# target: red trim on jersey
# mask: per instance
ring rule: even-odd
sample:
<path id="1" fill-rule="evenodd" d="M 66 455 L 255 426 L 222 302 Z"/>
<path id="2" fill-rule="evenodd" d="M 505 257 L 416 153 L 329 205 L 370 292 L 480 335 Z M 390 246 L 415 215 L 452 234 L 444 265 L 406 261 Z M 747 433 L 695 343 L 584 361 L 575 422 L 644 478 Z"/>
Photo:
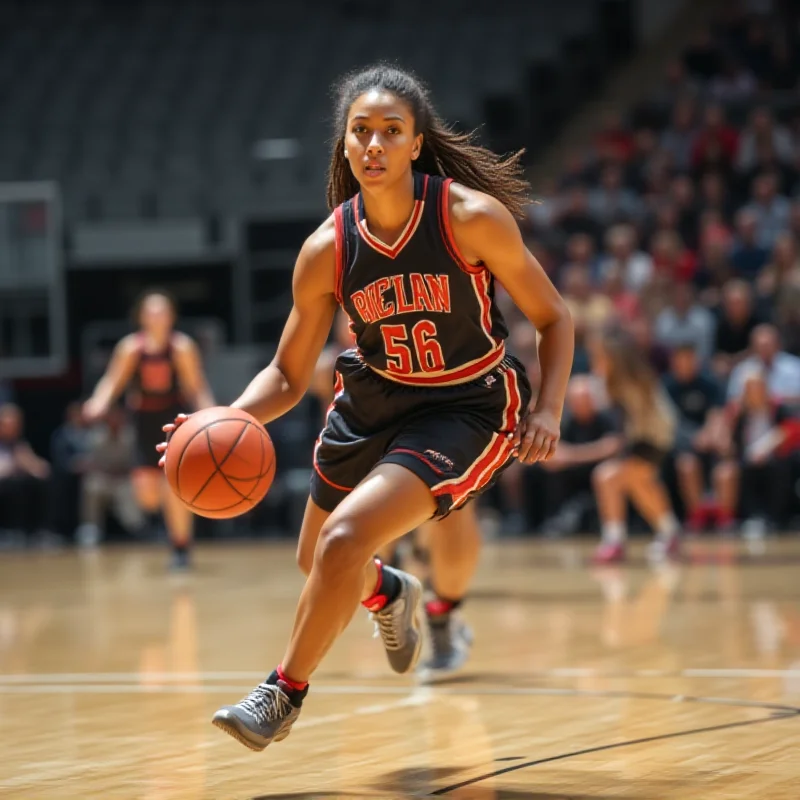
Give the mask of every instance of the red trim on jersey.
<path id="1" fill-rule="evenodd" d="M 342 206 L 337 206 L 334 211 L 335 235 L 335 253 L 336 259 L 334 292 L 337 302 L 341 305 L 343 301 L 342 293 L 344 266 L 345 236 L 343 213 Z"/>
<path id="2" fill-rule="evenodd" d="M 498 347 L 470 365 L 445 372 L 439 375 L 431 374 L 402 375 L 372 368 L 381 375 L 397 383 L 410 385 L 425 386 L 464 383 L 480 377 L 498 365 L 505 355 L 504 345 L 500 343 Z"/>
<path id="3" fill-rule="evenodd" d="M 453 179 L 447 178 L 443 182 L 440 194 L 439 212 L 440 230 L 445 247 L 453 260 L 465 272 L 472 274 L 486 271 L 485 266 L 471 264 L 465 259 L 458 246 L 453 235 L 450 220 L 450 210 L 449 203 L 450 189 Z"/>
<path id="4" fill-rule="evenodd" d="M 503 371 L 503 377 L 506 394 L 506 403 L 503 414 L 502 427 L 491 444 L 465 472 L 461 478 L 432 487 L 434 496 L 449 494 L 454 498 L 450 509 L 454 509 L 466 502 L 472 494 L 484 487 L 492 478 L 495 472 L 508 461 L 512 454 L 513 444 L 508 438 L 508 434 L 514 431 L 518 423 L 522 407 L 522 403 L 517 374 L 512 368 Z"/>
<path id="5" fill-rule="evenodd" d="M 491 278 L 488 270 L 482 269 L 480 272 L 471 274 L 471 281 L 476 292 L 477 299 L 481 309 L 481 324 L 487 337 L 490 342 L 496 341 L 492 335 L 491 305 L 492 303 L 489 293 L 489 289 L 491 284 Z"/>
<path id="6" fill-rule="evenodd" d="M 348 492 L 355 487 L 345 487 L 335 483 L 327 478 L 322 472 L 319 466 L 317 455 L 322 439 L 323 428 L 315 444 L 312 461 L 315 470 L 321 479 L 326 483 L 335 489 Z M 326 412 L 325 425 L 327 426 L 329 417 L 335 405 L 336 399 L 340 396 L 344 389 L 343 377 L 337 370 L 335 373 L 334 396 Z"/>
<path id="7" fill-rule="evenodd" d="M 366 221 L 359 218 L 359 201 L 357 196 L 353 202 L 354 217 L 357 229 L 364 240 L 379 253 L 392 259 L 396 258 L 411 239 L 416 231 L 421 220 L 424 208 L 424 204 L 427 193 L 429 175 L 425 174 L 421 199 L 416 200 L 410 217 L 398 240 L 391 247 L 370 233 L 366 226 Z"/>

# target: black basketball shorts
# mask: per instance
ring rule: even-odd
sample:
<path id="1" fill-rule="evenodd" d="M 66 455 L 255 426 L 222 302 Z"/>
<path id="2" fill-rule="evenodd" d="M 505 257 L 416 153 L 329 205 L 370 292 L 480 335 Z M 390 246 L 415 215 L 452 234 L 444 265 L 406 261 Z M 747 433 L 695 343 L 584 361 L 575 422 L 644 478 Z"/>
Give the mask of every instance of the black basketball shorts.
<path id="1" fill-rule="evenodd" d="M 453 386 L 413 387 L 397 383 L 378 375 L 359 359 L 354 350 L 348 350 L 337 358 L 335 397 L 328 411 L 326 425 L 316 442 L 310 496 L 321 509 L 331 511 L 380 463 L 393 463 L 401 465 L 420 477 L 430 488 L 437 504 L 434 519 L 445 516 L 488 488 L 513 458 L 510 437 L 531 400 L 531 389 L 522 364 L 508 355 L 496 369 L 471 382 Z"/>
<path id="2" fill-rule="evenodd" d="M 162 411 L 137 411 L 132 414 L 135 434 L 134 468 L 157 468 L 160 455 L 155 449 L 156 445 L 164 441 L 166 436 L 162 429 L 165 424 L 172 422 L 183 409 L 176 406 L 168 408 Z"/>

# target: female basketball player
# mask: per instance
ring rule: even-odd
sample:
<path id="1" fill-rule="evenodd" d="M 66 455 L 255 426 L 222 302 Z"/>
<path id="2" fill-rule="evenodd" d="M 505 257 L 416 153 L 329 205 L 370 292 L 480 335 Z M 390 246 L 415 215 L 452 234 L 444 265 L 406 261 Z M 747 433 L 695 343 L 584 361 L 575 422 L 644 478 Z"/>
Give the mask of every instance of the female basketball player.
<path id="1" fill-rule="evenodd" d="M 83 409 L 86 420 L 95 421 L 104 417 L 117 397 L 128 388 L 128 406 L 133 413 L 137 442 L 137 459 L 132 479 L 137 501 L 146 513 L 153 515 L 162 510 L 173 549 L 172 564 L 177 570 L 188 567 L 193 519 L 191 513 L 168 488 L 153 448 L 163 439 L 162 428 L 165 420 L 173 419 L 179 409 L 187 403 L 197 409 L 213 405 L 214 401 L 204 375 L 198 347 L 190 337 L 173 329 L 177 317 L 175 304 L 168 295 L 160 291 L 146 292 L 135 307 L 134 319 L 140 330 L 123 338 L 116 347 L 106 371 Z"/>
<path id="2" fill-rule="evenodd" d="M 616 331 L 602 334 L 591 347 L 593 372 L 604 379 L 609 401 L 622 412 L 626 445 L 622 455 L 599 464 L 592 473 L 602 526 L 602 540 L 593 560 L 599 564 L 615 563 L 625 560 L 626 521 L 627 515 L 626 501 L 629 497 L 643 517 L 658 534 L 651 551 L 654 557 L 677 556 L 679 546 L 679 524 L 673 512 L 667 491 L 660 477 L 660 465 L 673 447 L 677 422 L 675 409 L 646 358 L 630 337 Z"/>
<path id="3" fill-rule="evenodd" d="M 519 155 L 504 160 L 443 126 L 423 89 L 410 74 L 381 65 L 350 76 L 341 87 L 328 193 L 332 215 L 302 246 L 293 281 L 294 303 L 273 362 L 258 375 L 234 404 L 266 423 L 287 411 L 304 396 L 339 303 L 351 319 L 358 346 L 337 358 L 335 399 L 315 449 L 310 498 L 300 536 L 300 549 L 314 541 L 313 565 L 299 601 L 292 637 L 280 666 L 242 702 L 218 710 L 213 723 L 256 751 L 287 736 L 298 715 L 312 675 L 361 602 L 374 614 L 392 668 L 400 674 L 412 670 L 419 656 L 422 587 L 414 577 L 373 561 L 374 552 L 430 519 L 443 517 L 485 489 L 514 456 L 527 463 L 550 458 L 555 449 L 573 349 L 573 328 L 565 305 L 540 266 L 525 247 L 513 215 L 523 213 L 528 186 L 519 176 Z M 520 365 L 504 353 L 505 325 L 493 302 L 496 276 L 540 333 L 542 384 L 535 407 L 527 409 L 531 389 Z"/>

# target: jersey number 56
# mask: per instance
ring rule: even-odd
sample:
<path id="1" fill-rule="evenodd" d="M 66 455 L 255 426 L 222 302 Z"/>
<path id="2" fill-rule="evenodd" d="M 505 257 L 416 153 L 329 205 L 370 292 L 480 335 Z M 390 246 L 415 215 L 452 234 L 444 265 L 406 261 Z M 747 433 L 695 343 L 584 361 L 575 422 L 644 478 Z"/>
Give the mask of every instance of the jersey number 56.
<path id="1" fill-rule="evenodd" d="M 444 369 L 445 364 L 442 349 L 436 338 L 437 330 L 435 323 L 430 320 L 422 320 L 413 325 L 410 335 L 406 324 L 389 324 L 381 325 L 381 329 L 386 357 L 388 371 L 396 374 L 407 375 L 413 374 L 415 359 L 422 372 L 438 372 Z"/>

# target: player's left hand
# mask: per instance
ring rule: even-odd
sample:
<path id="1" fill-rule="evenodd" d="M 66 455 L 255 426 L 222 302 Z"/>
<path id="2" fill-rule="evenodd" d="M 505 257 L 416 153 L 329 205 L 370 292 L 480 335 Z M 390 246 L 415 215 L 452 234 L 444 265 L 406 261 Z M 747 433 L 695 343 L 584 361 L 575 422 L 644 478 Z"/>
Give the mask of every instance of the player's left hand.
<path id="1" fill-rule="evenodd" d="M 557 444 L 560 438 L 560 423 L 554 414 L 548 411 L 531 411 L 520 422 L 514 434 L 512 441 L 517 458 L 520 462 L 529 464 L 550 459 L 556 451 Z"/>

